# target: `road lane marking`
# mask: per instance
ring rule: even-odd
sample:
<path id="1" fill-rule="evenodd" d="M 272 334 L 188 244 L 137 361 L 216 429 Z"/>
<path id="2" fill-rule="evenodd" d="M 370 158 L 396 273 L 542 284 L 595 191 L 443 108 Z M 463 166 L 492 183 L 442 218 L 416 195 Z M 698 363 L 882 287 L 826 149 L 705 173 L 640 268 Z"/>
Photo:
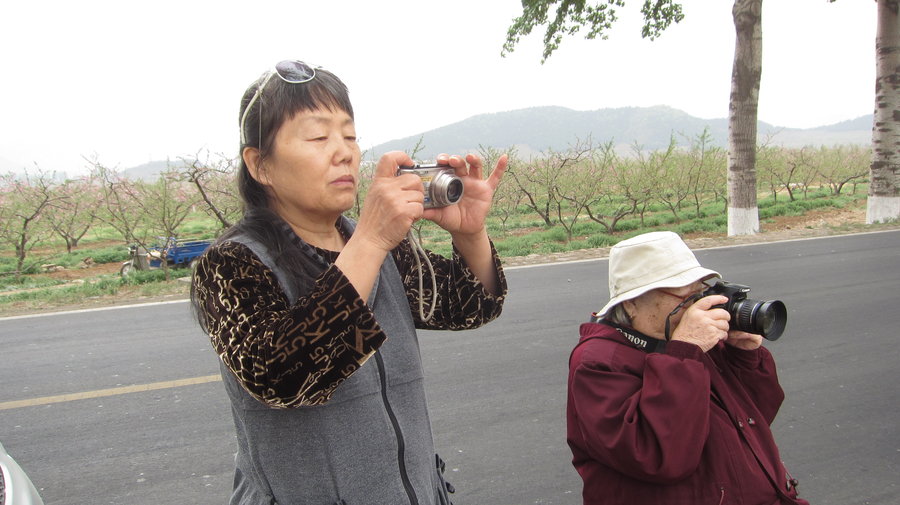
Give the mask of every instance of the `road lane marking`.
<path id="1" fill-rule="evenodd" d="M 42 397 L 24 400 L 0 402 L 0 411 L 25 407 L 29 407 L 87 399 L 106 397 L 125 394 L 158 390 L 220 381 L 222 377 L 218 374 L 185 379 L 111 388 L 70 394 Z"/>
<path id="2" fill-rule="evenodd" d="M 138 308 L 161 305 L 184 303 L 189 302 L 189 299 L 185 298 L 184 299 L 156 302 L 150 302 L 135 304 L 107 306 L 83 309 L 53 312 L 28 314 L 16 316 L 12 316 L 0 317 L 0 321 L 5 321 L 34 318 L 75 314 L 114 310 Z"/>

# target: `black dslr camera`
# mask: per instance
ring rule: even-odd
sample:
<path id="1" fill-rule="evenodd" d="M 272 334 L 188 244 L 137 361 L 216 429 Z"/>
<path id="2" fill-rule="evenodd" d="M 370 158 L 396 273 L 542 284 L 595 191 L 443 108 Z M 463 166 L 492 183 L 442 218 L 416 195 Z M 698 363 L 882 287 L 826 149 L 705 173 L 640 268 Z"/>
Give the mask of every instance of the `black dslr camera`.
<path id="1" fill-rule="evenodd" d="M 760 335 L 771 341 L 777 340 L 782 334 L 786 325 L 786 308 L 783 302 L 777 300 L 771 301 L 759 301 L 747 298 L 750 288 L 745 285 L 722 281 L 718 281 L 705 291 L 702 296 L 717 295 L 722 295 L 729 298 L 727 303 L 712 308 L 725 308 L 731 316 L 730 323 L 731 329 Z"/>
<path id="2" fill-rule="evenodd" d="M 396 175 L 411 173 L 420 177 L 423 183 L 425 196 L 424 201 L 424 208 L 434 208 L 443 207 L 457 203 L 463 196 L 463 182 L 455 173 L 454 169 L 448 166 L 440 166 L 436 164 L 418 164 L 411 167 L 405 165 L 400 167 Z"/>

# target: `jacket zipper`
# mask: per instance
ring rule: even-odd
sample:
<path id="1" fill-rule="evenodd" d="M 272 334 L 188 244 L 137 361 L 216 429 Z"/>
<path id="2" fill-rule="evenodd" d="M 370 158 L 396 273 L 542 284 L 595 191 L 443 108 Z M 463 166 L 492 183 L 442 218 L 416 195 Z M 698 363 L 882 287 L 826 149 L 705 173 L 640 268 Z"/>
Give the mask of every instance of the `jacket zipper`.
<path id="1" fill-rule="evenodd" d="M 398 422 L 389 401 L 387 394 L 387 388 L 386 371 L 383 359 L 380 352 L 376 352 L 375 355 L 380 377 L 382 399 L 387 413 L 394 429 L 397 440 L 398 448 L 398 462 L 401 479 L 411 505 L 419 505 L 407 472 L 405 461 L 405 444 L 402 432 Z"/>

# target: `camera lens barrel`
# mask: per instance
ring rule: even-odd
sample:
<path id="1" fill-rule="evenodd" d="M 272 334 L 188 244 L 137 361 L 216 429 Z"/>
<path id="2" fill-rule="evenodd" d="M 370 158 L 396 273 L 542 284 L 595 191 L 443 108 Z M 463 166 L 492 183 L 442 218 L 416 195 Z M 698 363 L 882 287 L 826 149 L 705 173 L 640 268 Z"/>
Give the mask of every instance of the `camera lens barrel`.
<path id="1" fill-rule="evenodd" d="M 760 301 L 749 299 L 744 299 L 734 303 L 729 310 L 732 318 L 731 325 L 734 329 L 760 335 L 771 341 L 777 340 L 782 334 L 786 325 L 786 308 L 782 301 Z"/>
<path id="2" fill-rule="evenodd" d="M 462 180 L 455 173 L 454 169 L 447 166 L 442 166 L 434 164 L 427 165 L 401 166 L 397 174 L 411 173 L 417 175 L 422 181 L 425 193 L 424 208 L 434 208 L 443 207 L 457 203 L 463 197 L 464 186 Z"/>
<path id="3" fill-rule="evenodd" d="M 446 206 L 457 203 L 461 199 L 463 192 L 463 185 L 461 179 L 449 170 L 440 173 L 433 177 L 427 189 L 430 194 L 433 206 L 438 207 Z"/>
<path id="4" fill-rule="evenodd" d="M 760 301 L 747 298 L 747 294 L 750 290 L 749 286 L 723 281 L 718 281 L 706 291 L 703 296 L 716 295 L 722 295 L 728 297 L 728 302 L 724 305 L 717 306 L 727 309 L 731 317 L 730 324 L 731 329 L 760 335 L 771 341 L 777 340 L 782 334 L 786 326 L 787 312 L 784 303 L 778 300 L 770 301 Z"/>

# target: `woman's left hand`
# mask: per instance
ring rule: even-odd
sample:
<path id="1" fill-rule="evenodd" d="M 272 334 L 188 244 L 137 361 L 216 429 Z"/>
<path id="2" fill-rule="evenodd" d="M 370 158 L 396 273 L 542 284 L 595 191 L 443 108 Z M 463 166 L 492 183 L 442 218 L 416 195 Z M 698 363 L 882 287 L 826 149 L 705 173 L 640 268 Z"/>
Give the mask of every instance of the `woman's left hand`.
<path id="1" fill-rule="evenodd" d="M 736 330 L 730 330 L 728 333 L 728 338 L 724 341 L 728 344 L 734 347 L 745 350 L 754 350 L 760 347 L 762 344 L 763 337 L 759 335 L 744 332 Z"/>
<path id="2" fill-rule="evenodd" d="M 494 193 L 507 167 L 508 157 L 505 153 L 499 158 L 495 167 L 488 178 L 484 180 L 483 161 L 478 155 L 468 154 L 464 159 L 459 156 L 448 156 L 443 154 L 437 157 L 438 165 L 449 165 L 463 181 L 464 188 L 462 197 L 458 203 L 440 208 L 425 209 L 423 217 L 432 221 L 453 235 L 475 235 L 483 232 L 485 228 L 485 220 L 490 210 Z"/>

